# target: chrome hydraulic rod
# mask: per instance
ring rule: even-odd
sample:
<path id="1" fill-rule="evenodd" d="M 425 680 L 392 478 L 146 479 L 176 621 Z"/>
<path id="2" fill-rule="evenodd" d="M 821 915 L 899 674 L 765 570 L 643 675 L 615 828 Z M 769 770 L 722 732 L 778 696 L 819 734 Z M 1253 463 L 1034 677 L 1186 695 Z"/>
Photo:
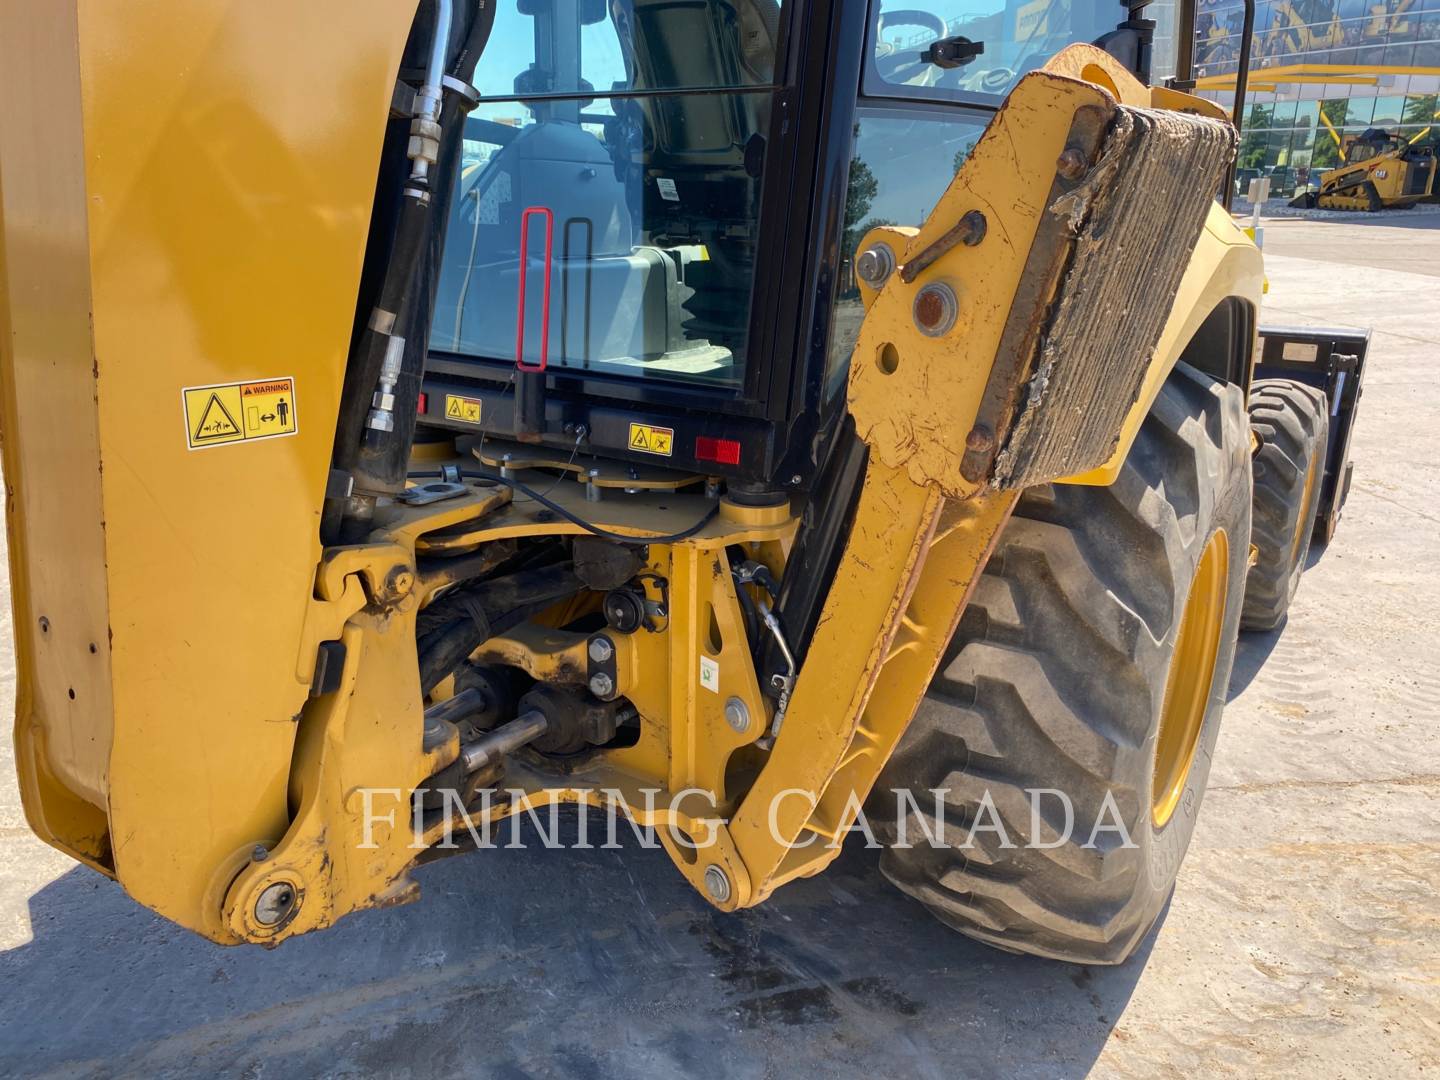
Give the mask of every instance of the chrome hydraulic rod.
<path id="1" fill-rule="evenodd" d="M 463 772 L 468 775 L 495 763 L 518 748 L 538 738 L 548 730 L 549 721 L 540 711 L 530 710 L 462 748 L 459 758 Z"/>

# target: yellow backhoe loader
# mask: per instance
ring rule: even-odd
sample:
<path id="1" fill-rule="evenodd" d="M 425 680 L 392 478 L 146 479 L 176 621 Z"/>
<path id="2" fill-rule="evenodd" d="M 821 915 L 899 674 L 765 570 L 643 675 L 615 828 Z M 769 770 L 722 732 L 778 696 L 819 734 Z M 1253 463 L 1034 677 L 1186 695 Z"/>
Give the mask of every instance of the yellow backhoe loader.
<path id="1" fill-rule="evenodd" d="M 884 874 L 951 926 L 1012 951 L 1109 964 L 1133 954 L 1170 895 L 1205 789 L 1240 627 L 1275 627 L 1294 593 L 1312 532 L 1328 534 L 1341 507 L 1364 334 L 1257 329 L 1261 255 L 1216 201 L 1237 140 L 1225 112 L 1200 99 L 1150 76 L 1172 58 L 1140 1 L 896 5 L 890 0 L 248 0 L 59 0 L 0 4 L 0 295 L 4 460 L 19 672 L 15 746 L 26 817 L 38 836 L 121 885 L 138 902 L 216 942 L 276 944 L 361 910 L 416 898 L 415 866 L 566 802 L 622 811 L 655 832 L 680 873 L 720 910 L 743 908 L 826 866 L 862 821 L 885 840 Z M 505 875 L 504 850 L 471 854 Z"/>

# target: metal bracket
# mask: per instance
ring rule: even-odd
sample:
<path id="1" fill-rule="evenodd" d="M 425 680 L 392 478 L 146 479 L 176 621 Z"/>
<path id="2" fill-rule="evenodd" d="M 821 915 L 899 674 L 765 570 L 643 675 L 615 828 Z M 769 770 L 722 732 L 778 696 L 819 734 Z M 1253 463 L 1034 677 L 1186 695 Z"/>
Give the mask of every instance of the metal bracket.
<path id="1" fill-rule="evenodd" d="M 470 490 L 467 484 L 442 480 L 419 485 L 406 489 L 395 496 L 396 500 L 411 506 L 421 506 L 456 498 L 467 494 Z"/>
<path id="2" fill-rule="evenodd" d="M 1046 322 L 1046 316 L 1076 238 L 1057 215 L 1045 214 L 1041 219 L 1027 259 L 1027 266 L 1011 305 L 1000 344 L 961 463 L 961 476 L 973 483 L 982 483 L 987 477 L 998 446 L 1015 410 L 1021 387 Z M 1056 173 L 1045 202 L 1048 207 L 1082 182 L 1087 169 L 1093 165 L 1114 111 L 1088 104 L 1076 110 L 1066 142 L 1066 149 L 1057 160 Z"/>

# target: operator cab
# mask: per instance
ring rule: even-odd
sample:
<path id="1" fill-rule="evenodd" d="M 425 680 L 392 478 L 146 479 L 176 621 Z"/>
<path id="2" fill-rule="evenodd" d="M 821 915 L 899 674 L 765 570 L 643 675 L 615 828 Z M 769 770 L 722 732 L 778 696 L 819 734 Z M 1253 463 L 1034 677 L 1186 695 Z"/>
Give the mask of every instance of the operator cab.
<path id="1" fill-rule="evenodd" d="M 1345 157 L 1346 164 L 1357 164 L 1388 153 L 1403 152 L 1405 145 L 1399 135 L 1389 133 L 1381 129 L 1368 129 L 1350 142 L 1346 148 Z"/>
<path id="2" fill-rule="evenodd" d="M 477 80 L 484 99 L 466 122 L 461 168 L 438 291 L 432 347 L 461 355 L 496 358 L 517 356 L 521 247 L 536 271 L 525 292 L 526 333 L 518 355 L 550 369 L 728 387 L 740 385 L 744 371 L 750 276 L 756 239 L 760 167 L 768 121 L 780 12 L 774 0 L 698 3 L 644 0 L 526 0 L 502 5 Z M 548 342 L 543 331 L 546 233 L 551 250 Z"/>
<path id="3" fill-rule="evenodd" d="M 475 75 L 481 101 L 467 116 L 438 279 L 419 423 L 454 434 L 537 441 L 559 448 L 784 487 L 812 475 L 843 407 L 844 378 L 862 312 L 850 260 L 862 234 L 877 223 L 920 225 L 1014 83 L 1074 41 L 1095 41 L 1148 65 L 1150 26 L 1117 0 L 875 0 L 871 8 L 761 0 L 499 0 L 495 25 Z M 516 407 L 517 383 L 539 384 L 543 402 L 532 422 Z M 634 439 L 635 424 L 670 432 L 659 442 Z"/>

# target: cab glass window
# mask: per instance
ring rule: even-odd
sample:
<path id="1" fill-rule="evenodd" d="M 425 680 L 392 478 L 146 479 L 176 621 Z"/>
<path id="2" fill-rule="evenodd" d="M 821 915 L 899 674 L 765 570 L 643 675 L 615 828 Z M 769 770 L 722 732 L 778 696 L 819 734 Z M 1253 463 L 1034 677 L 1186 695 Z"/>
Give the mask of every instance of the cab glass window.
<path id="1" fill-rule="evenodd" d="M 854 270 L 857 248 L 867 232 L 879 225 L 919 226 L 925 221 L 984 131 L 991 114 L 979 110 L 917 106 L 863 106 L 857 114 L 849 172 L 841 248 L 841 264 L 833 314 L 826 371 L 826 396 L 840 392 L 864 314 Z"/>
<path id="2" fill-rule="evenodd" d="M 1114 0 L 900 0 L 876 0 L 872 7 L 865 89 L 866 94 L 996 104 L 1024 74 L 1036 69 L 1069 44 L 1095 41 L 1125 18 L 1125 6 Z M 983 47 L 982 51 L 960 66 L 944 68 L 925 56 L 936 41 L 958 37 Z M 1160 42 L 1166 28 L 1158 26 L 1154 56 L 1165 57 L 1170 47 Z M 1152 8 L 1146 14 L 1160 14 Z"/>
<path id="3" fill-rule="evenodd" d="M 476 75 L 476 86 L 485 98 L 670 90 L 741 88 L 769 85 L 773 79 L 781 6 L 774 0 L 568 0 L 500 0 L 492 33 Z"/>
<path id="4" fill-rule="evenodd" d="M 776 0 L 503 0 L 477 76 L 484 99 L 465 121 L 460 168 L 446 238 L 431 341 L 434 349 L 485 359 L 539 361 L 543 346 L 549 368 L 740 387 L 743 382 L 760 206 L 760 175 L 769 123 L 781 10 Z M 548 291 L 548 343 L 544 343 Z"/>

